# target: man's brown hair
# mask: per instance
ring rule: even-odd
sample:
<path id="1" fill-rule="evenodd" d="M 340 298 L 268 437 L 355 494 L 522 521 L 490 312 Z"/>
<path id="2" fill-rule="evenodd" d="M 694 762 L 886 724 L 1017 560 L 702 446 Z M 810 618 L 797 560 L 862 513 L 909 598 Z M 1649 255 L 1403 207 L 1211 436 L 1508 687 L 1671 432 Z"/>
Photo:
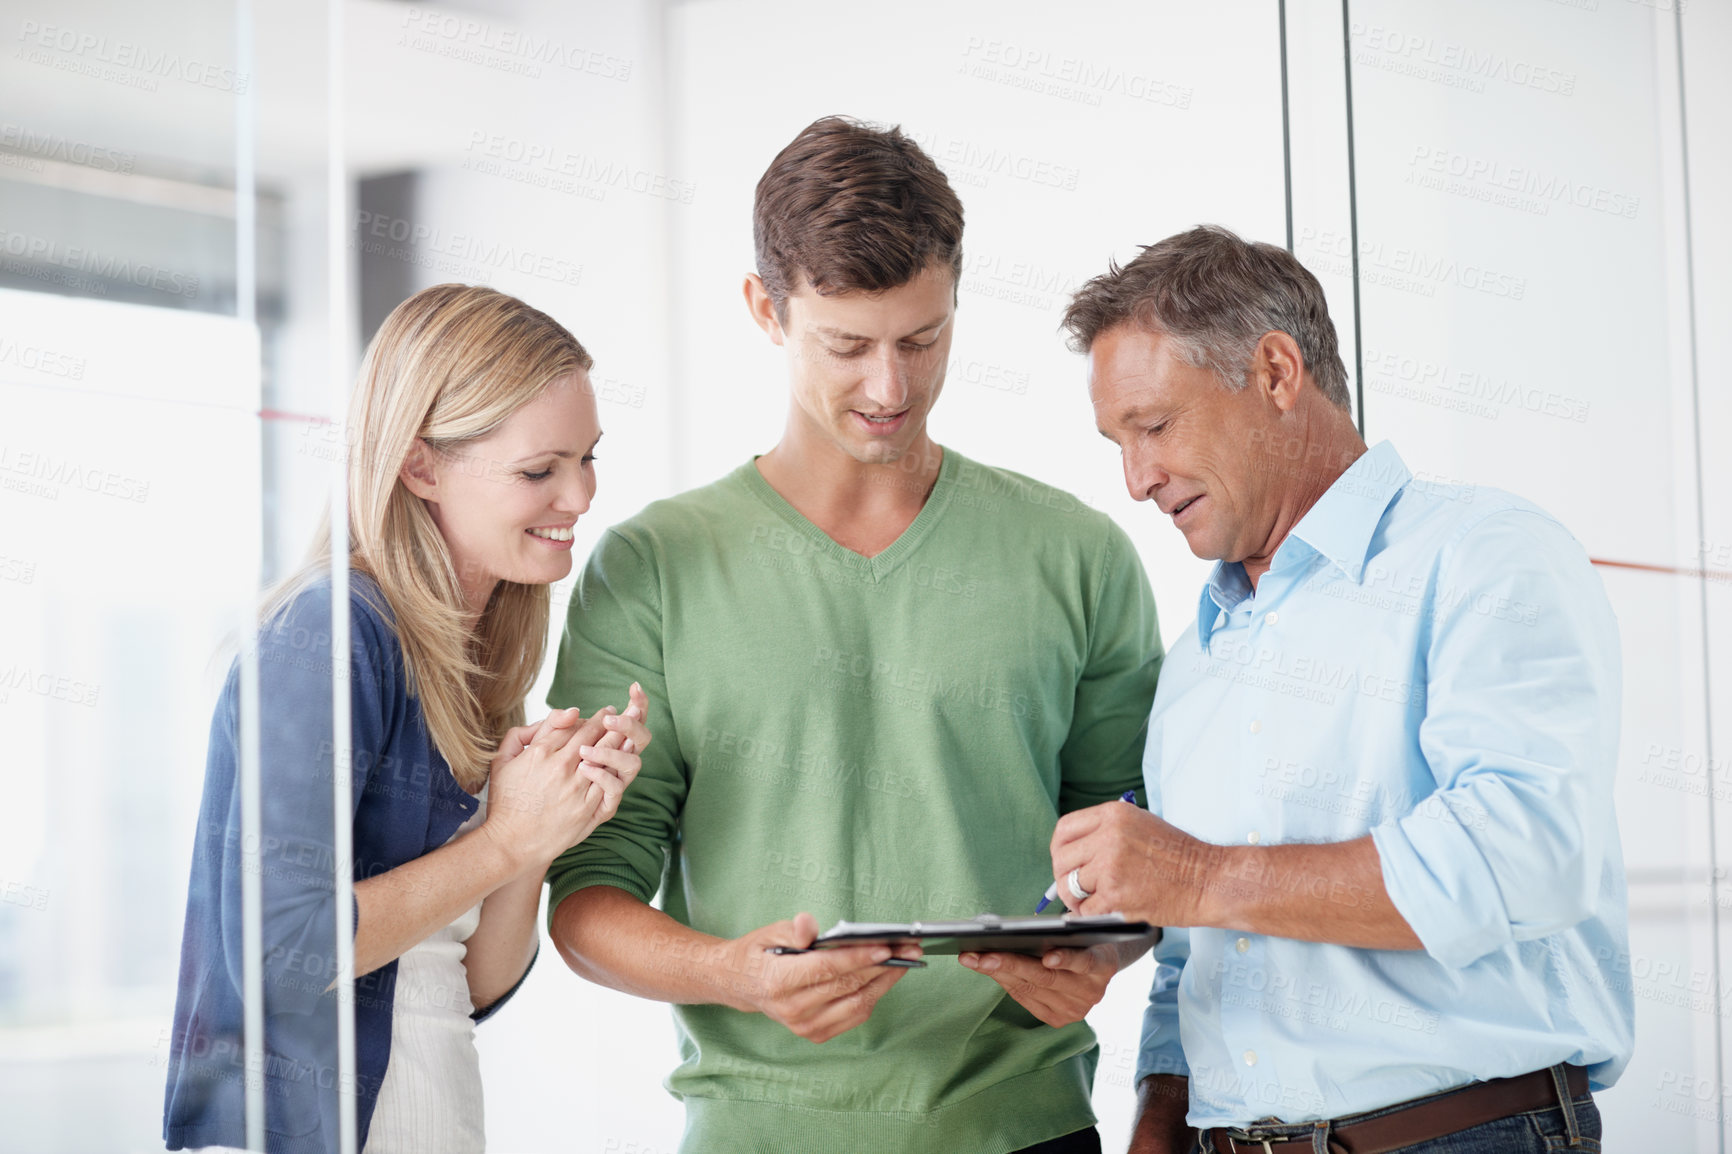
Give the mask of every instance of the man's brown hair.
<path id="1" fill-rule="evenodd" d="M 855 291 L 878 293 L 910 282 L 931 264 L 946 266 L 961 280 L 963 212 L 959 199 L 934 161 L 897 127 L 883 129 L 845 117 L 833 116 L 814 121 L 777 155 L 756 185 L 753 223 L 757 269 L 781 321 L 786 321 L 786 298 L 806 280 L 820 296 Z"/>

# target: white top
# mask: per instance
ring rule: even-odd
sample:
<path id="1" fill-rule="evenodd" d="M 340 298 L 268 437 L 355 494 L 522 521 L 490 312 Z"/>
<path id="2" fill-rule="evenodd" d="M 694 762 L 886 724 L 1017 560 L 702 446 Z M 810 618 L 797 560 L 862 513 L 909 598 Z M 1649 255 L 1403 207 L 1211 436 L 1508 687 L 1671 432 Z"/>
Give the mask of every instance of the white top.
<path id="1" fill-rule="evenodd" d="M 435 932 L 398 958 L 390 1053 L 363 1154 L 469 1154 L 485 1150 L 485 1129 L 478 1053 L 474 1044 L 473 1008 L 464 962 L 467 941 L 479 924 L 481 906 L 477 904 L 448 926 Z M 453 839 L 478 826 L 487 814 L 485 786 L 476 813 L 455 832 Z"/>

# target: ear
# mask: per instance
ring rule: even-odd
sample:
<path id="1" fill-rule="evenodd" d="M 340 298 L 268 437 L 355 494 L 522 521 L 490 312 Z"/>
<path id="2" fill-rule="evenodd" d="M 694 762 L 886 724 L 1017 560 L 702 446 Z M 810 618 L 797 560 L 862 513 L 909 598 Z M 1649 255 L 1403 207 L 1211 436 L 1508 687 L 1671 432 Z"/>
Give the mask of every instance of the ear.
<path id="1" fill-rule="evenodd" d="M 744 279 L 743 293 L 748 310 L 754 321 L 770 338 L 775 345 L 782 346 L 785 342 L 785 335 L 776 314 L 772 298 L 760 277 L 754 273 L 748 273 Z"/>
<path id="2" fill-rule="evenodd" d="M 1253 359 L 1252 374 L 1260 390 L 1283 413 L 1290 412 L 1299 404 L 1301 388 L 1310 377 L 1295 339 L 1285 332 L 1275 330 L 1264 334 L 1258 343 Z"/>
<path id="3" fill-rule="evenodd" d="M 436 501 L 438 497 L 438 479 L 434 464 L 433 452 L 422 439 L 416 437 L 404 462 L 399 475 L 406 488 L 416 496 L 428 501 Z"/>

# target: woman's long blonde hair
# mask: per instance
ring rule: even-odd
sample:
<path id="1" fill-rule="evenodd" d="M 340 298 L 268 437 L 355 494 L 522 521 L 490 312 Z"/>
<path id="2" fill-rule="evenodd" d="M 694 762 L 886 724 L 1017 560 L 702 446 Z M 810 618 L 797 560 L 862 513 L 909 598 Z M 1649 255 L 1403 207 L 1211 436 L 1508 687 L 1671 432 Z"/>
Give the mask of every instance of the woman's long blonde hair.
<path id="1" fill-rule="evenodd" d="M 471 624 L 454 560 L 425 503 L 406 488 L 399 475 L 417 437 L 446 459 L 464 443 L 490 434 L 522 406 L 535 400 L 557 379 L 592 367 L 592 357 L 562 325 L 520 300 L 486 287 L 443 283 L 404 300 L 386 319 L 367 350 L 350 403 L 348 485 L 351 567 L 375 580 L 386 601 L 403 652 L 411 693 L 418 697 L 433 740 L 461 787 L 475 793 L 487 779 L 490 758 L 509 727 L 524 723 L 524 701 L 543 660 L 550 612 L 548 586 L 500 581 L 478 622 Z M 263 614 L 266 621 L 330 568 L 331 539 L 326 519 L 302 568 L 268 593 Z"/>

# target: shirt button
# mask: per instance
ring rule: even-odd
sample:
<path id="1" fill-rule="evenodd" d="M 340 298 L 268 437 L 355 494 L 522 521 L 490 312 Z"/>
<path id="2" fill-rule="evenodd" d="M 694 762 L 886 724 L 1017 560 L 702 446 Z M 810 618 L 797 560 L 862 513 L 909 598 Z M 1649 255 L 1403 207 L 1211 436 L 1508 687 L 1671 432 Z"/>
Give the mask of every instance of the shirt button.
<path id="1" fill-rule="evenodd" d="M 1246 839 L 1248 844 L 1255 845 L 1260 843 L 1260 832 L 1253 830 L 1248 833 Z"/>
<path id="2" fill-rule="evenodd" d="M 1236 940 L 1235 947 L 1237 951 L 1242 954 L 1247 952 L 1250 944 L 1247 938 L 1241 937 Z"/>
<path id="3" fill-rule="evenodd" d="M 1265 617 L 1265 624 L 1272 626 L 1277 624 L 1279 620 L 1279 613 L 1271 611 Z"/>
<path id="4" fill-rule="evenodd" d="M 1257 1061 L 1257 1056 L 1254 1050 L 1246 1050 L 1243 1056 L 1243 1060 L 1247 1066 L 1254 1066 Z"/>
<path id="5" fill-rule="evenodd" d="M 1249 724 L 1249 729 L 1252 734 L 1259 734 L 1262 730 L 1262 724 L 1260 720 L 1254 720 Z"/>

